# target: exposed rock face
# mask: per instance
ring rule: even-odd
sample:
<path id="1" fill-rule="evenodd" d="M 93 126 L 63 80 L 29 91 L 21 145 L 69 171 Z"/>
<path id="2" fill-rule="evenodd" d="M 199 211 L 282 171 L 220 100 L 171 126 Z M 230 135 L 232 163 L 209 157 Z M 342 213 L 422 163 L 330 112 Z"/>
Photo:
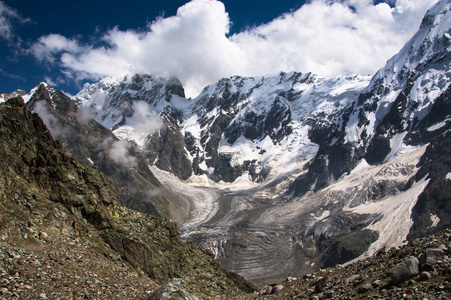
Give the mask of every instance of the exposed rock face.
<path id="1" fill-rule="evenodd" d="M 177 122 L 172 119 L 171 116 L 165 115 L 164 117 L 165 123 L 164 121 L 165 126 L 151 135 L 145 149 L 146 154 L 149 162 L 155 162 L 155 166 L 159 168 L 170 172 L 180 178 L 184 180 L 188 179 L 192 174 L 192 167 L 191 163 L 181 149 L 185 149 L 185 139 L 181 132 L 180 128 L 177 124 Z"/>
<path id="2" fill-rule="evenodd" d="M 239 276 L 222 270 L 208 251 L 181 240 L 176 225 L 170 221 L 129 210 L 116 203 L 116 192 L 111 182 L 100 172 L 83 166 L 64 153 L 61 143 L 55 142 L 41 119 L 28 111 L 21 98 L 14 98 L 0 105 L 0 133 L 2 137 L 0 152 L 0 193 L 2 222 L 5 222 L 1 230 L 7 237 L 13 228 L 16 240 L 26 243 L 27 238 L 24 234 L 30 225 L 23 225 L 37 223 L 41 225 L 35 237 L 43 242 L 50 243 L 55 237 L 52 230 L 58 230 L 63 234 L 75 235 L 87 240 L 94 248 L 99 247 L 100 251 L 110 248 L 108 252 L 120 257 L 137 270 L 141 270 L 156 282 L 162 283 L 174 277 L 179 276 L 184 279 L 191 290 L 201 295 L 212 295 L 224 293 L 241 293 L 240 288 L 252 290 L 251 286 Z M 58 222 L 62 217 L 66 222 Z"/>
<path id="3" fill-rule="evenodd" d="M 163 216 L 181 222 L 188 218 L 189 210 L 185 211 L 175 208 L 182 206 L 189 206 L 183 200 L 164 189 L 147 166 L 147 160 L 137 147 L 131 143 L 125 142 L 121 143 L 111 131 L 95 121 L 89 111 L 84 108 L 76 106 L 72 100 L 63 93 L 45 83 L 41 83 L 34 89 L 26 105 L 31 110 L 35 111 L 41 116 L 54 137 L 63 143 L 66 151 L 84 165 L 98 169 L 108 176 L 113 182 L 118 193 L 119 203 L 133 209 L 158 216 Z"/>
<path id="4" fill-rule="evenodd" d="M 141 137 L 138 146 L 146 150 L 149 163 L 154 164 L 164 170 L 172 172 L 186 180 L 192 173 L 191 163 L 184 148 L 183 136 L 179 126 L 182 108 L 189 100 L 184 98 L 185 96 L 183 87 L 178 79 L 174 78 L 167 79 L 146 74 L 136 74 L 118 79 L 108 78 L 81 91 L 76 97 L 76 102 L 82 107 L 90 111 L 97 122 L 112 130 L 125 139 L 133 141 L 134 132 L 131 128 L 136 128 L 136 121 L 147 112 L 157 112 L 146 117 L 158 119 L 161 114 L 161 124 L 151 124 L 148 119 L 146 124 L 140 124 L 139 133 Z M 138 109 L 135 103 L 141 103 Z"/>
<path id="5" fill-rule="evenodd" d="M 449 132 L 451 124 L 448 120 L 450 114 L 451 98 L 451 87 L 440 96 L 434 104 L 431 110 L 431 121 L 424 120 L 419 125 L 427 128 L 422 135 L 423 140 L 428 135 L 432 135 L 428 148 L 420 163 L 421 167 L 414 179 L 417 180 L 424 177 L 430 178 L 430 182 L 422 195 L 420 196 L 412 214 L 415 221 L 409 234 L 409 238 L 417 238 L 435 232 L 435 230 L 442 230 L 451 226 L 450 214 L 451 210 L 451 205 L 450 196 L 451 194 L 449 177 L 451 161 L 451 133 Z M 439 116 L 444 117 L 446 114 L 445 121 L 439 122 Z M 432 126 L 437 123 L 442 126 L 436 129 Z M 431 128 L 436 130 L 430 131 Z"/>

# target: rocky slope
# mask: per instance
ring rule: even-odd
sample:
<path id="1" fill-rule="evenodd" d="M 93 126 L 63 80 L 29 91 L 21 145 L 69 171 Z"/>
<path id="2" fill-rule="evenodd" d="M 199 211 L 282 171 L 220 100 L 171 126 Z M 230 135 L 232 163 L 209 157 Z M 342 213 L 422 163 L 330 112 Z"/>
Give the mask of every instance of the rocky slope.
<path id="1" fill-rule="evenodd" d="M 449 299 L 451 295 L 451 262 L 450 258 L 451 250 L 451 230 L 446 230 L 435 235 L 413 240 L 408 244 L 398 248 L 386 249 L 369 258 L 353 263 L 320 270 L 303 276 L 299 278 L 287 278 L 283 283 L 268 285 L 252 296 L 234 298 L 229 299 Z"/>
<path id="2" fill-rule="evenodd" d="M 93 120 L 91 113 L 83 107 L 79 108 L 68 96 L 47 84 L 41 83 L 27 95 L 27 107 L 41 116 L 54 137 L 63 143 L 66 151 L 75 159 L 86 166 L 96 168 L 108 176 L 113 182 L 118 193 L 118 200 L 121 204 L 138 211 L 164 217 L 181 223 L 188 218 L 190 211 L 190 202 L 171 193 L 162 186 L 152 173 L 147 166 L 147 160 L 134 143 L 119 140 L 111 131 Z M 179 208 L 186 207 L 185 211 Z"/>
<path id="3" fill-rule="evenodd" d="M 174 277 L 181 277 L 186 281 L 189 290 L 199 295 L 240 294 L 253 288 L 239 276 L 222 270 L 208 251 L 181 240 L 175 224 L 166 220 L 130 210 L 116 203 L 116 192 L 111 182 L 101 173 L 82 165 L 64 153 L 61 143 L 55 142 L 41 119 L 35 114 L 30 113 L 21 98 L 14 98 L 0 105 L 0 133 L 2 137 L 0 152 L 0 237 L 2 285 L 1 293 L 5 297 L 37 299 L 71 297 L 81 299 L 92 297 L 104 299 L 121 299 L 145 295 L 148 290 Z"/>

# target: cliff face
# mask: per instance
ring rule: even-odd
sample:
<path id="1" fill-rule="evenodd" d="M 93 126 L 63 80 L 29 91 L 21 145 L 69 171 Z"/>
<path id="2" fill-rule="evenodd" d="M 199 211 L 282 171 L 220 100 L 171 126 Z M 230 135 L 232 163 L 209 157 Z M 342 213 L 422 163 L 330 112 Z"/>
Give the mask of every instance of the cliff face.
<path id="1" fill-rule="evenodd" d="M 169 192 L 162 186 L 149 169 L 146 159 L 133 143 L 119 140 L 110 130 L 93 120 L 89 111 L 83 108 L 77 107 L 71 99 L 63 93 L 47 84 L 41 82 L 32 92 L 26 105 L 31 110 L 39 114 L 55 139 L 62 142 L 66 151 L 81 164 L 102 171 L 113 183 L 116 189 L 119 203 L 137 211 L 163 217 L 177 222 L 181 222 L 188 217 L 189 209 L 183 211 L 177 208 L 190 206 L 184 200 Z"/>
<path id="2" fill-rule="evenodd" d="M 101 172 L 85 167 L 64 153 L 62 145 L 54 140 L 41 119 L 35 114 L 29 112 L 21 98 L 14 98 L 0 105 L 0 133 L 1 138 L 0 157 L 0 233 L 2 239 L 2 255 L 10 258 L 12 262 L 0 270 L 21 278 L 25 276 L 36 277 L 39 272 L 33 273 L 33 268 L 27 273 L 19 266 L 28 264 L 26 260 L 18 264 L 13 262 L 19 253 L 31 255 L 34 251 L 55 256 L 53 261 L 59 261 L 59 254 L 66 253 L 70 257 L 75 251 L 86 254 L 82 261 L 87 262 L 99 260 L 99 264 L 112 265 L 111 270 L 116 270 L 119 266 L 123 266 L 122 272 L 128 271 L 141 276 L 136 285 L 144 289 L 155 285 L 151 282 L 163 283 L 174 277 L 180 277 L 186 280 L 189 290 L 202 295 L 216 295 L 226 293 L 236 294 L 251 288 L 242 278 L 221 269 L 209 252 L 196 246 L 192 243 L 185 243 L 181 240 L 175 224 L 163 219 L 129 210 L 117 204 L 116 192 L 112 184 Z M 39 281 L 31 281 L 23 291 L 14 290 L 19 297 L 25 297 L 27 290 L 35 288 L 48 295 L 53 293 L 51 286 L 40 287 Z M 77 269 L 76 265 L 70 264 L 59 273 L 66 276 L 70 269 Z M 60 284 L 69 284 L 75 280 L 62 276 Z M 8 279 L 7 291 L 14 283 Z M 89 292 L 84 285 L 86 296 Z M 80 247 L 88 249 L 85 253 Z"/>

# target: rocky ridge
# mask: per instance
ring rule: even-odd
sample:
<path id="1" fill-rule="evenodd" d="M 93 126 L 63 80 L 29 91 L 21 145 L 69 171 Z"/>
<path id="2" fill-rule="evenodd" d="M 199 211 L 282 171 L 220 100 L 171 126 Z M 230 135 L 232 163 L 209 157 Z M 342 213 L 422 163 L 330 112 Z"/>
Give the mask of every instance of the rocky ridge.
<path id="1" fill-rule="evenodd" d="M 62 298 L 84 299 L 90 297 L 105 299 L 123 299 L 126 293 L 128 298 L 146 294 L 150 289 L 175 277 L 180 277 L 187 282 L 188 289 L 199 295 L 209 296 L 225 294 L 239 294 L 252 289 L 251 285 L 235 274 L 222 270 L 208 251 L 182 241 L 175 224 L 167 220 L 133 211 L 117 204 L 115 190 L 111 182 L 100 172 L 83 166 L 64 153 L 61 143 L 55 142 L 41 119 L 35 114 L 30 113 L 21 98 L 13 98 L 0 105 L 0 131 L 2 138 L 0 152 L 0 237 L 2 285 L 1 293 L 6 297 L 35 299 Z M 105 285 L 110 278 L 115 287 L 108 291 Z M 120 275 L 131 278 L 123 280 Z"/>
<path id="2" fill-rule="evenodd" d="M 41 116 L 55 139 L 62 142 L 66 151 L 75 159 L 86 166 L 95 168 L 106 174 L 113 183 L 118 193 L 118 202 L 132 209 L 157 216 L 161 216 L 179 223 L 187 219 L 190 212 L 190 203 L 165 189 L 152 173 L 147 166 L 147 160 L 145 156 L 133 142 L 121 141 L 107 128 L 92 119 L 91 113 L 82 107 L 78 107 L 70 98 L 60 91 L 45 83 L 41 83 L 29 94 L 26 105 L 29 109 L 36 112 Z M 179 207 L 187 207 L 184 211 Z"/>

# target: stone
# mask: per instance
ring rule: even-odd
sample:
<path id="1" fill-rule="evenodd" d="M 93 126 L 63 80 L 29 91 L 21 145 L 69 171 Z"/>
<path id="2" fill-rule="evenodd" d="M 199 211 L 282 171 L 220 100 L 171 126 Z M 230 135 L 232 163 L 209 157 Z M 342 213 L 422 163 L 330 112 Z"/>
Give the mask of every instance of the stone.
<path id="1" fill-rule="evenodd" d="M 178 278 L 174 278 L 166 284 L 158 288 L 146 296 L 145 300 L 199 300 L 199 298 L 186 292 L 186 283 L 182 279 Z"/>
<path id="2" fill-rule="evenodd" d="M 383 285 L 383 281 L 381 280 L 375 280 L 373 283 L 373 285 L 377 287 L 381 287 Z"/>
<path id="3" fill-rule="evenodd" d="M 360 293 L 365 293 L 372 290 L 373 288 L 372 284 L 367 283 L 369 284 L 364 284 L 364 285 L 358 288 L 357 292 Z"/>
<path id="4" fill-rule="evenodd" d="M 313 285 L 315 288 L 315 292 L 318 293 L 322 292 L 323 290 L 327 285 L 330 279 L 329 276 L 325 276 L 316 280 L 313 284 Z"/>
<path id="5" fill-rule="evenodd" d="M 426 263 L 426 253 L 421 253 L 418 257 L 420 265 L 422 265 Z"/>
<path id="6" fill-rule="evenodd" d="M 357 280 L 360 276 L 355 274 L 353 275 L 352 275 L 344 279 L 345 284 L 348 285 L 352 283 Z"/>
<path id="7" fill-rule="evenodd" d="M 424 281 L 429 280 L 432 276 L 429 272 L 425 271 L 423 271 L 419 276 L 417 280 L 420 281 Z"/>
<path id="8" fill-rule="evenodd" d="M 49 239 L 49 235 L 45 232 L 40 232 L 39 235 L 39 239 L 42 241 L 48 241 Z"/>
<path id="9" fill-rule="evenodd" d="M 421 267 L 421 271 L 424 271 L 431 272 L 435 271 L 435 267 L 433 265 L 426 263 L 424 264 L 422 264 Z"/>
<path id="10" fill-rule="evenodd" d="M 405 281 L 414 276 L 419 274 L 419 262 L 418 258 L 414 257 L 411 257 L 393 267 L 386 272 L 390 275 L 391 283 L 396 285 Z"/>
<path id="11" fill-rule="evenodd" d="M 283 290 L 284 286 L 283 288 L 283 285 L 279 285 L 281 284 L 274 286 L 272 289 L 271 293 L 274 294 L 275 294 Z"/>
<path id="12" fill-rule="evenodd" d="M 443 260 L 444 258 L 445 253 L 443 249 L 437 248 L 433 249 L 427 249 L 426 252 L 426 263 L 432 264 L 433 265 L 438 263 L 438 262 Z"/>
<path id="13" fill-rule="evenodd" d="M 297 280 L 297 278 L 295 277 L 287 277 L 285 280 L 285 282 L 293 282 Z"/>
<path id="14" fill-rule="evenodd" d="M 265 294 L 271 294 L 272 292 L 273 287 L 271 286 L 267 286 L 265 290 Z"/>

